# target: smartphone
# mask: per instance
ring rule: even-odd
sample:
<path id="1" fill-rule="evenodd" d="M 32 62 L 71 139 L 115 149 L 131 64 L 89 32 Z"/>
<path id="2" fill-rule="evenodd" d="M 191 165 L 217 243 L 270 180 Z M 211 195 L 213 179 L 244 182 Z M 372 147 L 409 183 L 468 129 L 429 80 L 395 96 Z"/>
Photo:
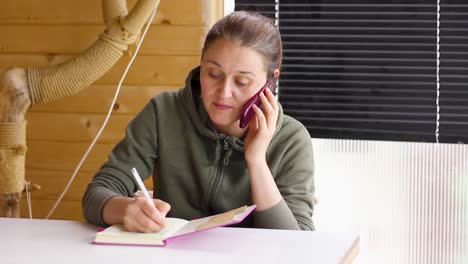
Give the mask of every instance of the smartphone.
<path id="1" fill-rule="evenodd" d="M 275 85 L 277 81 L 277 78 L 272 78 L 267 81 L 264 86 L 245 103 L 243 107 L 241 112 L 240 119 L 239 127 L 241 128 L 245 128 L 253 117 L 255 116 L 255 113 L 252 107 L 254 104 L 261 108 L 260 94 L 264 92 L 266 88 L 269 88 L 275 96 Z"/>

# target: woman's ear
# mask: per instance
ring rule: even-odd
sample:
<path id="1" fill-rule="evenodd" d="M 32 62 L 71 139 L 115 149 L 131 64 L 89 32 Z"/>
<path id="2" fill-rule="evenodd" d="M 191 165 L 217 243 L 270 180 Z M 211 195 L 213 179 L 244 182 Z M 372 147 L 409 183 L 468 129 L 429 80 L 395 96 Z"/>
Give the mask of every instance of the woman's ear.
<path id="1" fill-rule="evenodd" d="M 274 72 L 274 78 L 278 78 L 280 74 L 280 70 L 279 69 L 275 69 Z"/>

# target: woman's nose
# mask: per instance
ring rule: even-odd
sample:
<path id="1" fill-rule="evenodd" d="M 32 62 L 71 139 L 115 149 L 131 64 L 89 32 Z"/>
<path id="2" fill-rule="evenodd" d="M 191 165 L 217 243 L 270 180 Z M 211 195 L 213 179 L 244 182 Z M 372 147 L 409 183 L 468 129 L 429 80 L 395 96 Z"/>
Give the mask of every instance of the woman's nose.
<path id="1" fill-rule="evenodd" d="M 219 89 L 219 91 L 220 95 L 224 98 L 228 98 L 232 96 L 232 85 L 230 81 L 224 81 L 221 85 Z"/>

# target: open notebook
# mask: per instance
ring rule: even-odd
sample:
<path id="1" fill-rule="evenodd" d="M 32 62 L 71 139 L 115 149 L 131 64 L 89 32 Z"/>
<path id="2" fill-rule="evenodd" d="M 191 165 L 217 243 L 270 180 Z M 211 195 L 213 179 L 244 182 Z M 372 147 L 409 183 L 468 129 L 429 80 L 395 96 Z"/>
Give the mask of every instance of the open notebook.
<path id="1" fill-rule="evenodd" d="M 100 232 L 96 233 L 93 244 L 116 245 L 154 246 L 164 246 L 168 239 L 221 226 L 226 226 L 238 223 L 244 220 L 256 207 L 256 205 L 251 206 L 244 206 L 224 213 L 203 218 L 189 221 L 177 218 L 166 218 L 166 227 L 161 231 L 153 233 L 149 233 L 131 232 L 125 231 L 122 225 L 114 225 Z"/>

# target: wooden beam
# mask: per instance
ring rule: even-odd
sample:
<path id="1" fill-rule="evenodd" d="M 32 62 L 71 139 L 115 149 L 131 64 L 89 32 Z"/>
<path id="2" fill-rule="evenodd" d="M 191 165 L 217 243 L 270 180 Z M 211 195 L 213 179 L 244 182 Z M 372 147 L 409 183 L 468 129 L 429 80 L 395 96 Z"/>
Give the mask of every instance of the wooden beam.
<path id="1" fill-rule="evenodd" d="M 27 25 L 19 24 L 9 25 L 0 25 L 0 35 L 5 37 L 0 38 L 0 50 L 2 54 L 33 53 L 62 54 L 79 54 L 92 45 L 97 39 L 99 34 L 103 32 L 105 27 L 102 25 Z M 202 36 L 206 30 L 204 26 L 185 26 L 163 25 L 156 25 L 151 26 L 145 38 L 139 53 L 141 55 L 199 55 L 204 40 Z"/>

